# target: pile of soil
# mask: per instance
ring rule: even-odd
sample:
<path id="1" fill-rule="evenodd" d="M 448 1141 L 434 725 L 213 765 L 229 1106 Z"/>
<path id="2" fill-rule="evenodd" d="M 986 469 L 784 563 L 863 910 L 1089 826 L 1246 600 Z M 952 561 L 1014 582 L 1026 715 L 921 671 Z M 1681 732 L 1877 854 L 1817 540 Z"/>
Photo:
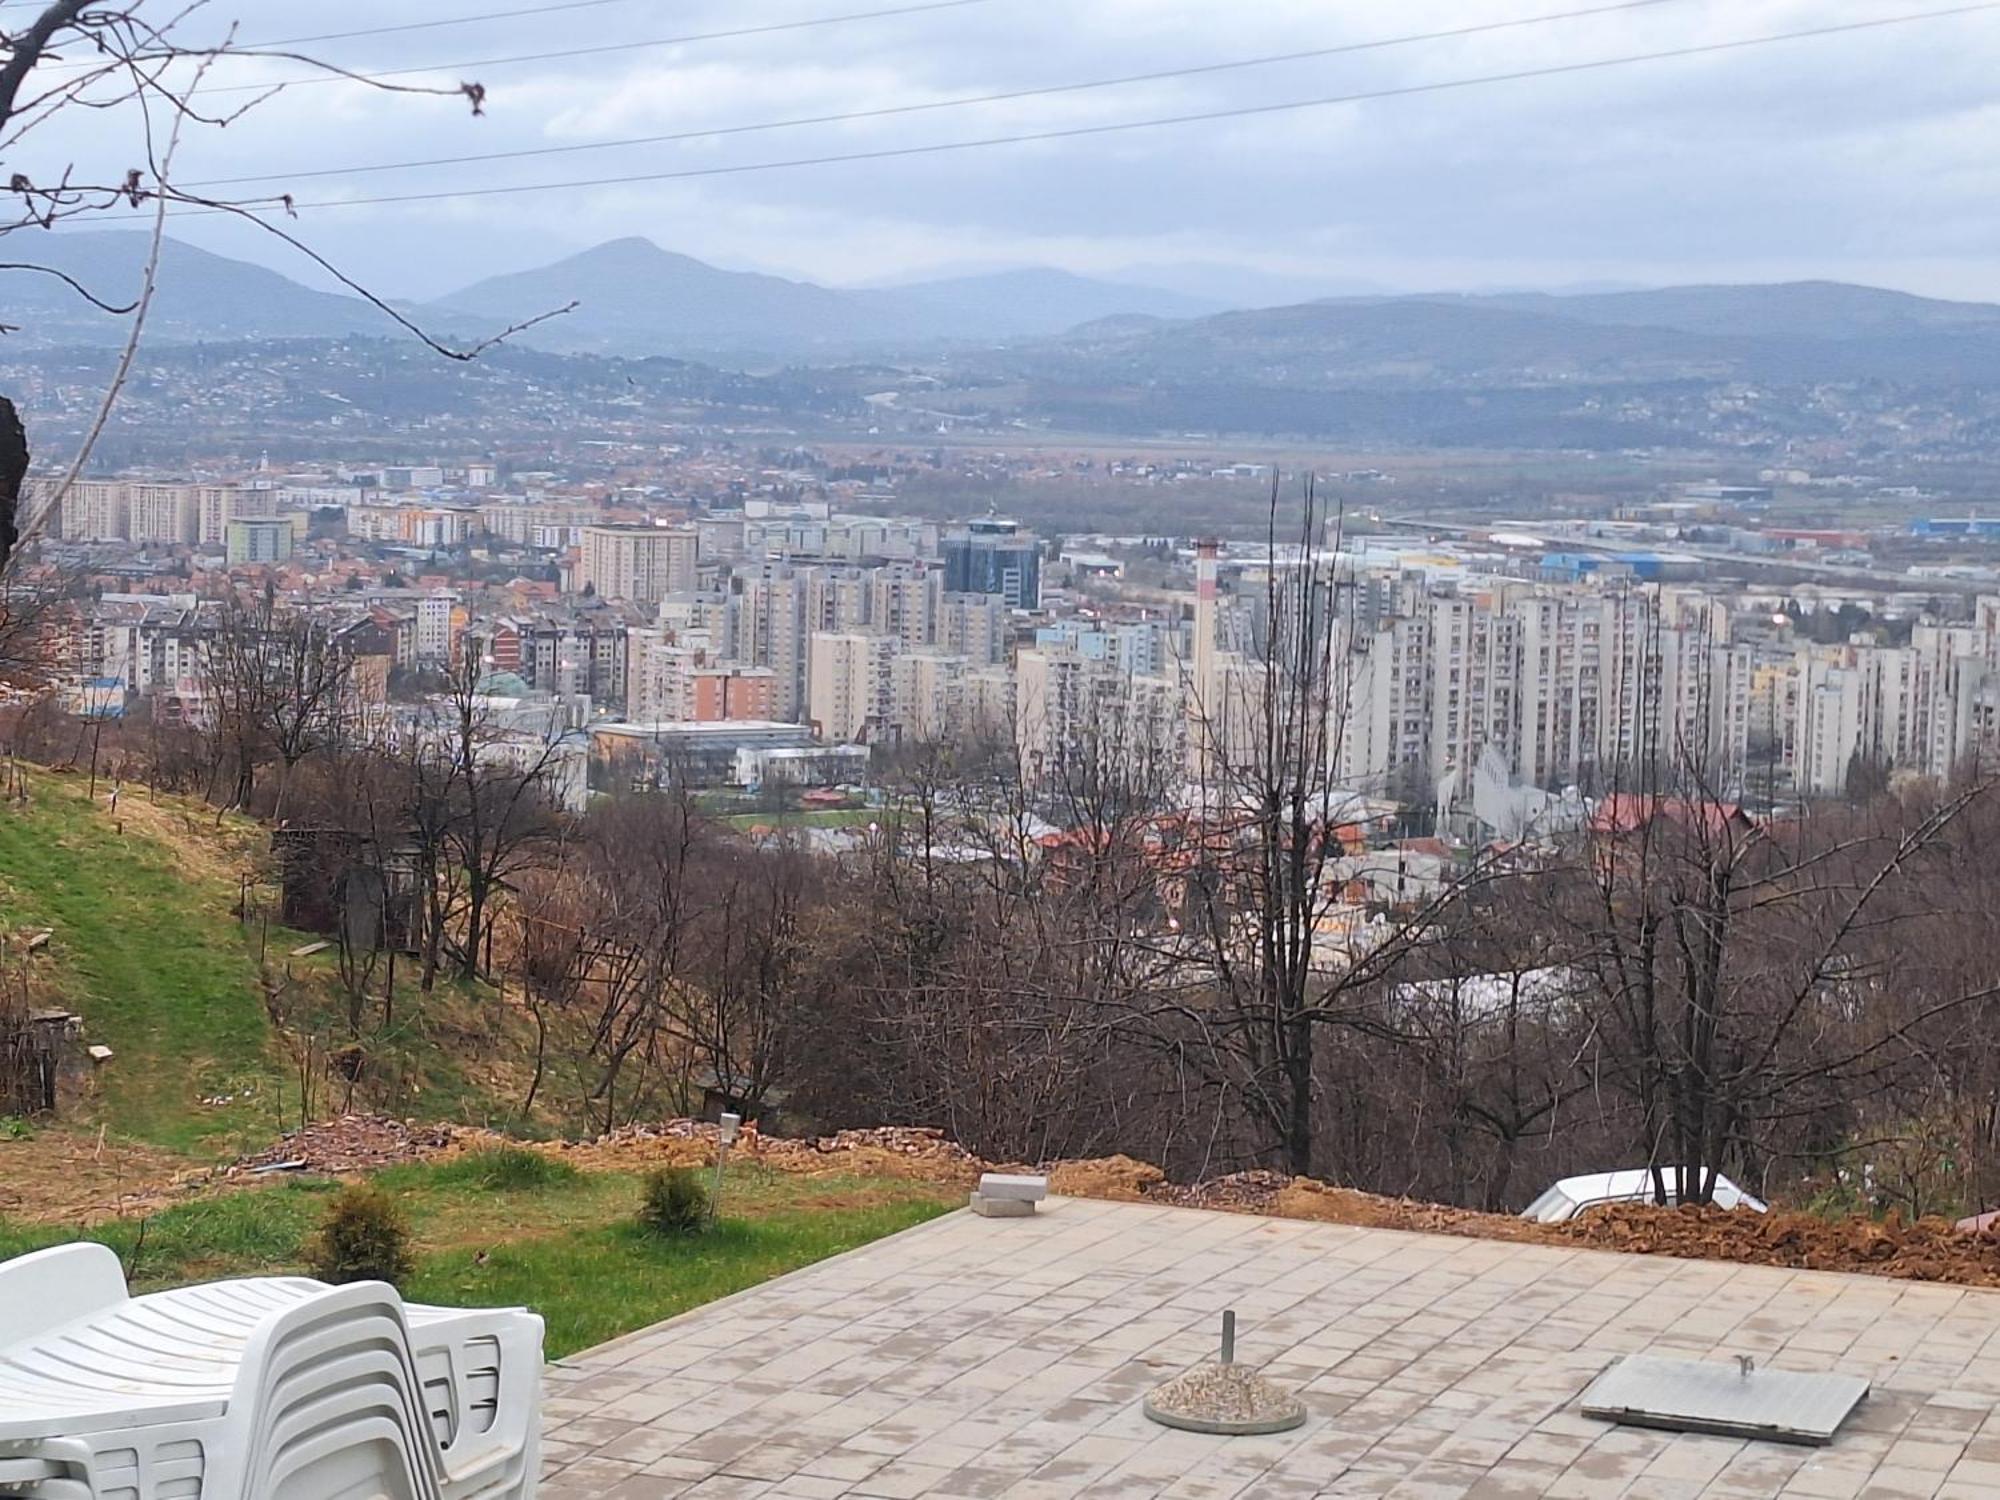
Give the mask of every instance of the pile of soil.
<path id="1" fill-rule="evenodd" d="M 1169 1187 L 1160 1168 L 1121 1154 L 1109 1157 L 1052 1163 L 1049 1167 L 1050 1190 L 1057 1195 L 1124 1201 L 1138 1201 L 1153 1196 Z"/>
<path id="2" fill-rule="evenodd" d="M 1829 1220 L 1785 1211 L 1763 1214 L 1715 1209 L 1620 1205 L 1597 1210 L 1553 1231 L 1563 1242 L 1600 1248 L 1826 1271 L 1860 1272 L 1907 1279 L 2000 1287 L 2000 1238 L 1989 1232 L 1961 1232 L 1945 1219 L 1927 1217 L 1908 1224 L 1894 1211 L 1881 1220 L 1858 1217 Z"/>
<path id="3" fill-rule="evenodd" d="M 1134 1198 L 1183 1206 L 1390 1229 L 1815 1270 L 1856 1273 L 1975 1286 L 2000 1286 L 2000 1234 L 1959 1232 L 1949 1220 L 1930 1217 L 1908 1224 L 1893 1212 L 1880 1221 L 1860 1216 L 1829 1220 L 1798 1213 L 1624 1205 L 1597 1209 L 1568 1224 L 1543 1225 L 1517 1217 L 1374 1195 L 1269 1172 L 1242 1172 L 1191 1185 L 1170 1184 L 1142 1163 L 1129 1164 L 1154 1174 L 1135 1190 L 1116 1180 L 1101 1185 L 1082 1173 L 1065 1180 L 1065 1167 L 1055 1169 L 1053 1190 L 1084 1196 Z"/>
<path id="4" fill-rule="evenodd" d="M 799 1138 L 765 1136 L 746 1127 L 733 1150 L 737 1158 L 755 1161 L 778 1171 L 807 1176 L 861 1175 L 891 1176 L 956 1185 L 974 1181 L 984 1164 L 936 1130 L 905 1127 L 847 1130 L 825 1137 Z M 703 1164 L 713 1160 L 720 1132 L 714 1124 L 684 1118 L 622 1126 L 591 1141 L 544 1147 L 585 1170 L 616 1171 L 645 1170 L 662 1166 Z"/>
<path id="5" fill-rule="evenodd" d="M 1511 1216 L 1372 1194 L 1266 1170 L 1248 1170 L 1187 1184 L 1168 1182 L 1157 1168 L 1122 1156 L 1093 1161 L 1055 1164 L 1051 1172 L 1051 1191 L 1064 1195 L 1162 1203 L 1179 1207 L 1274 1216 L 1367 1227 L 1525 1241 L 1555 1242 L 1551 1230 Z"/>
<path id="6" fill-rule="evenodd" d="M 239 1158 L 224 1174 L 234 1176 L 279 1170 L 290 1170 L 334 1174 L 377 1170 L 383 1167 L 427 1159 L 451 1148 L 459 1133 L 450 1125 L 419 1125 L 382 1116 L 354 1114 L 318 1122 L 282 1136 L 273 1146 L 255 1155 Z"/>

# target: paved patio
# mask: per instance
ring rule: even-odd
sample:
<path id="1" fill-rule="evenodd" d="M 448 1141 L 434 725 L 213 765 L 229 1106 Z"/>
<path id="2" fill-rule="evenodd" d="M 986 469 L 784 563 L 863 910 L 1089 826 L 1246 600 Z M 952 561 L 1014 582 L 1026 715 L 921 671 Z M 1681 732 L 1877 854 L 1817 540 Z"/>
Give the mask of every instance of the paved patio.
<path id="1" fill-rule="evenodd" d="M 573 1357 L 549 1370 L 546 1500 L 663 1500 L 667 1497 L 935 1497 L 939 1500 L 1061 1500 L 1078 1495 L 1224 1500 L 1228 1497 L 1396 1496 L 1401 1500 L 1521 1500 L 1542 1496 L 1663 1499 L 1970 1500 L 2000 1496 L 2000 1294 L 1881 1279 L 1558 1249 L 1129 1204 L 1052 1199 L 1033 1220 L 949 1216 Z M 1612 1356 L 1643 1349 L 1722 1358 L 1740 1352 L 1794 1369 L 1838 1369 L 1870 1379 L 1876 1388 L 1830 1447 L 1815 1449 L 1614 1427 L 1576 1413 L 1575 1398 Z M 1223 1439 L 1169 1431 L 1142 1418 L 1139 1399 L 1154 1383 L 1212 1352 L 1221 1309 L 1239 1312 L 1239 1357 L 1296 1386 L 1311 1412 L 1305 1428 L 1275 1437 Z"/>

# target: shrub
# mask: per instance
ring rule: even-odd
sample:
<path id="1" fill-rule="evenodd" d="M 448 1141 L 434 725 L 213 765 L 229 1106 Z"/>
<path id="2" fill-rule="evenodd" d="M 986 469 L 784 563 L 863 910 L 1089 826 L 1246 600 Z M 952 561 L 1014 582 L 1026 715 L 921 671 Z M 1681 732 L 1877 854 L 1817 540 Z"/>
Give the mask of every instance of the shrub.
<path id="1" fill-rule="evenodd" d="M 574 1181 L 582 1175 L 573 1164 L 518 1146 L 507 1145 L 473 1150 L 436 1168 L 433 1180 L 445 1184 L 471 1186 L 489 1190 L 510 1191 L 545 1187 Z"/>
<path id="2" fill-rule="evenodd" d="M 307 1246 L 307 1265 L 320 1280 L 338 1284 L 378 1279 L 399 1286 L 414 1270 L 407 1225 L 397 1204 L 380 1188 L 363 1182 L 343 1186 L 330 1201 L 318 1231 Z"/>
<path id="3" fill-rule="evenodd" d="M 639 1218 L 642 1227 L 653 1233 L 665 1236 L 686 1236 L 701 1232 L 708 1224 L 709 1194 L 693 1170 L 681 1167 L 657 1170 L 648 1175 Z"/>

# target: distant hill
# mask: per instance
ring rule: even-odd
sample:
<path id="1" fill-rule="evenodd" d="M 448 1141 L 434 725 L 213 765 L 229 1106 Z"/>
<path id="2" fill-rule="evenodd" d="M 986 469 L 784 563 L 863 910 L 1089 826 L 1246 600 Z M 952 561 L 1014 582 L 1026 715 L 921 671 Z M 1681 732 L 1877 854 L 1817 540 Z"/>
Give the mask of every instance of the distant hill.
<path id="1" fill-rule="evenodd" d="M 1219 313 L 1196 296 L 1039 268 L 884 288 L 847 289 L 716 267 L 635 237 L 611 242 L 543 267 L 485 280 L 413 311 L 447 338 L 468 338 L 576 301 L 577 310 L 529 330 L 472 377 L 400 368 L 382 390 L 375 355 L 338 356 L 319 372 L 304 341 L 401 338 L 388 318 L 358 299 L 314 291 L 270 270 L 169 241 L 150 337 L 161 364 L 170 345 L 237 344 L 244 357 L 299 370 L 298 415 L 357 402 L 387 420 L 520 413 L 519 382 L 561 392 L 564 421 L 601 409 L 628 377 L 598 355 L 663 365 L 635 376 L 657 401 L 843 413 L 908 377 L 925 385 L 924 407 L 963 419 L 1105 432 L 1238 431 L 1489 445 L 1638 446 L 1705 437 L 1734 444 L 1819 439 L 1810 403 L 1787 397 L 1781 422 L 1757 394 L 1710 400 L 1725 385 L 1797 392 L 1822 384 L 1912 392 L 2000 392 L 2000 307 L 1827 282 L 1575 292 L 1355 296 Z M 53 277 L 0 271 L 0 321 L 22 327 L 0 343 L 0 355 L 121 340 L 130 321 L 93 311 Z M 10 235 L 10 259 L 45 258 L 109 300 L 134 296 L 148 239 L 141 233 L 66 231 Z"/>
<path id="2" fill-rule="evenodd" d="M 1568 296 L 1520 294 L 1343 298 L 1168 322 L 1113 318 L 1076 328 L 1054 339 L 968 361 L 987 375 L 1031 375 L 1083 387 L 1146 382 L 1182 385 L 1247 383 L 1286 390 L 1535 387 L 1557 384 L 1751 380 L 1793 384 L 1876 379 L 1923 386 L 2000 383 L 2000 307 L 1936 300 L 1832 282 L 1770 285 L 1697 287 Z"/>
<path id="3" fill-rule="evenodd" d="M 906 338 L 913 330 L 884 327 L 882 317 L 871 318 L 849 296 L 820 286 L 757 273 L 727 271 L 664 249 L 643 238 L 612 241 L 544 266 L 483 280 L 429 304 L 430 310 L 481 319 L 499 326 L 576 300 L 577 310 L 539 327 L 523 343 L 564 352 L 787 357 L 833 346 L 849 346 L 871 333 Z"/>
<path id="4" fill-rule="evenodd" d="M 537 327 L 521 344 L 555 352 L 705 358 L 721 364 L 838 360 L 951 344 L 1050 336 L 1083 322 L 1118 314 L 1187 318 L 1217 311 L 1218 305 L 1176 293 L 1097 280 L 1050 269 L 1028 269 L 882 289 L 844 290 L 764 274 L 723 270 L 639 238 L 613 241 L 542 267 L 487 279 L 416 309 L 427 327 L 449 337 L 471 337 L 577 301 L 576 311 Z M 160 286 L 148 327 L 153 341 L 180 343 L 392 334 L 393 322 L 359 298 L 317 291 L 272 270 L 169 239 L 163 248 Z M 8 259 L 44 265 L 70 275 L 106 303 L 125 304 L 137 297 L 151 237 L 140 231 L 64 230 L 10 235 Z M 126 336 L 129 320 L 99 311 L 53 276 L 31 271 L 0 271 L 0 321 L 19 326 L 15 347 L 114 343 Z"/>
<path id="5" fill-rule="evenodd" d="M 1722 337 L 1849 340 L 1930 332 L 2000 331 L 2000 307 L 1927 298 L 1890 290 L 1826 281 L 1751 285 L 1709 285 L 1569 296 L 1533 293 L 1464 298 L 1464 302 L 1605 325 L 1648 326 Z"/>
<path id="6" fill-rule="evenodd" d="M 523 342 L 548 349 L 638 356 L 666 354 L 725 362 L 839 358 L 938 344 L 1047 336 L 1094 319 L 1124 313 L 1187 318 L 1217 310 L 1215 304 L 1169 292 L 1099 281 L 1052 269 L 1030 269 L 875 289 L 841 290 L 759 273 L 724 270 L 637 238 L 615 240 L 542 267 L 485 280 L 431 303 L 433 312 L 503 323 L 575 300 L 577 310 L 536 329 Z"/>
<path id="7" fill-rule="evenodd" d="M 884 300 L 902 318 L 915 309 L 944 331 L 937 336 L 958 340 L 1048 335 L 1105 318 L 1139 316 L 1160 319 L 1188 319 L 1223 312 L 1229 304 L 1158 288 L 1113 282 L 1048 268 L 1031 268 L 916 283 L 861 295 Z"/>
<path id="8" fill-rule="evenodd" d="M 252 339 L 380 334 L 394 330 L 394 322 L 358 298 L 314 291 L 274 271 L 169 239 L 163 246 L 158 288 L 147 326 L 151 339 L 178 342 L 216 342 Z M 120 306 L 138 297 L 152 237 L 144 232 L 62 229 L 52 232 L 17 231 L 7 236 L 7 260 L 51 267 L 72 276 L 100 300 Z M 126 338 L 130 320 L 99 311 L 55 277 L 34 271 L 0 270 L 0 321 L 20 326 L 9 341 L 33 345 L 114 343 Z"/>
<path id="9" fill-rule="evenodd" d="M 1288 387 L 1379 387 L 1725 376 L 1731 359 L 1709 339 L 1673 330 L 1589 324 L 1465 300 L 1407 299 L 1344 300 L 1226 313 L 1189 321 L 1101 320 L 1020 354 L 1025 367 L 1079 384 L 1101 379 L 1179 381 L 1252 379 Z"/>

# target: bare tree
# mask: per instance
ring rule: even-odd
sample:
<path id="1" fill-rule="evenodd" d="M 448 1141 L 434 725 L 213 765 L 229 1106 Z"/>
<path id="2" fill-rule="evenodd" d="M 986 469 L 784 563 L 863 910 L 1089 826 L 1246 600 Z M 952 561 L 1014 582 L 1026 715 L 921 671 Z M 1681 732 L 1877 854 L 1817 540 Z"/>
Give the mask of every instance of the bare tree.
<path id="1" fill-rule="evenodd" d="M 696 924 L 709 909 L 712 882 L 698 867 L 712 834 L 685 788 L 655 793 L 632 794 L 592 811 L 560 846 L 557 860 L 526 872 L 516 925 L 520 933 L 517 964 L 537 1026 L 539 1058 L 525 1109 L 540 1091 L 551 1036 L 576 1075 L 580 1099 L 601 1129 L 653 1102 L 665 1080 L 684 1081 L 690 1059 L 688 1016 L 701 1014 L 705 1005 L 691 973 Z"/>
<path id="2" fill-rule="evenodd" d="M 792 846 L 754 848 L 732 840 L 712 849 L 700 869 L 700 883 L 707 896 L 697 920 L 689 981 L 665 990 L 666 1012 L 683 1056 L 733 1104 L 754 1119 L 774 1090 L 787 1082 L 797 1050 L 808 1042 L 836 976 L 819 923 L 824 907 L 816 860 Z"/>
<path id="3" fill-rule="evenodd" d="M 1189 843 L 1196 856 L 1189 955 L 1197 976 L 1169 1005 L 1203 1040 L 1189 1054 L 1240 1101 L 1262 1142 L 1258 1153 L 1303 1176 L 1324 1166 L 1316 1149 L 1314 1109 L 1328 1081 L 1321 1075 L 1321 1040 L 1328 1027 L 1379 1027 L 1378 982 L 1436 934 L 1436 919 L 1460 888 L 1482 874 L 1477 864 L 1419 906 L 1363 924 L 1337 876 L 1349 832 L 1366 811 L 1366 799 L 1341 779 L 1341 749 L 1350 702 L 1339 625 L 1339 579 L 1329 556 L 1338 548 L 1340 515 L 1328 512 L 1310 478 L 1305 482 L 1295 531 L 1281 534 L 1279 490 L 1274 480 L 1266 542 L 1270 563 L 1255 659 L 1197 686 L 1195 802 L 1204 827 Z"/>
<path id="4" fill-rule="evenodd" d="M 336 624 L 319 613 L 279 610 L 268 589 L 259 603 L 249 604 L 234 593 L 224 601 L 204 651 L 204 672 L 217 750 L 229 758 L 235 771 L 231 806 L 248 807 L 254 797 L 258 765 L 275 757 L 280 771 L 272 818 L 283 819 L 294 774 L 302 761 L 338 742 L 348 709 L 353 657 Z"/>
<path id="5" fill-rule="evenodd" d="M 1758 823 L 1714 795 L 1692 765 L 1680 761 L 1663 780 L 1600 802 L 1589 835 L 1544 873 L 1537 886 L 1548 909 L 1537 934 L 1553 956 L 1587 981 L 1597 1066 L 1606 1085 L 1629 1099 L 1634 1116 L 1630 1144 L 1652 1168 L 1660 1201 L 1709 1202 L 1725 1167 L 1758 1185 L 1775 1157 L 1835 1145 L 1869 1119 L 1871 1102 L 1904 1087 L 1928 1037 L 1950 1016 L 1997 993 L 1990 976 L 1907 956 L 1909 938 L 1939 925 L 1934 876 L 1960 825 L 1993 801 L 1996 783 L 1982 779 L 1911 805 L 1885 800 L 1865 809 L 1827 808 L 1784 823 Z"/>
<path id="6" fill-rule="evenodd" d="M 463 931 L 458 951 L 460 977 L 468 981 L 479 977 L 498 901 L 556 833 L 551 786 L 563 756 L 562 731 L 558 726 L 510 727 L 499 724 L 484 688 L 483 644 L 469 635 L 462 641 L 443 693 L 421 731 L 446 763 L 444 779 L 457 793 L 447 836 L 456 875 L 463 877 Z"/>

